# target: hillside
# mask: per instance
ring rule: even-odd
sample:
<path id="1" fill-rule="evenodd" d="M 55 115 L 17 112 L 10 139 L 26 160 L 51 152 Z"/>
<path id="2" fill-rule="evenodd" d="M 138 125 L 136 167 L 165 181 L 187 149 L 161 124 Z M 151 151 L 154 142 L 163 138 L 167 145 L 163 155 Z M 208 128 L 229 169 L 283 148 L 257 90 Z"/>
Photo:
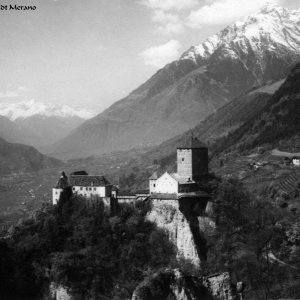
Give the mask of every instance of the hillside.
<path id="1" fill-rule="evenodd" d="M 299 11 L 291 11 L 281 8 L 269 8 L 262 11 L 230 26 L 201 44 L 191 48 L 182 55 L 180 59 L 169 64 L 159 71 L 125 98 L 114 104 L 107 110 L 81 125 L 68 136 L 46 151 L 58 157 L 73 158 L 99 154 L 113 151 L 155 145 L 184 132 L 195 126 L 209 115 L 238 96 L 253 88 L 277 81 L 285 77 L 293 66 L 300 58 Z"/>
<path id="2" fill-rule="evenodd" d="M 17 124 L 6 117 L 0 115 L 0 136 L 6 140 L 10 142 L 17 142 L 26 144 L 27 143 L 37 143 L 38 141 L 38 137 L 36 136 L 31 132 L 25 129 L 23 129 Z"/>
<path id="3" fill-rule="evenodd" d="M 299 116 L 300 112 L 300 107 L 299 103 L 300 95 L 300 64 L 298 64 L 292 71 L 285 82 L 268 102 L 266 106 L 252 119 L 244 123 L 245 124 L 225 138 L 217 141 L 214 151 L 216 153 L 237 151 L 249 151 L 255 147 L 263 146 L 267 149 L 272 149 L 277 148 L 283 151 L 299 152 L 300 146 L 299 134 L 300 126 L 300 120 Z"/>
<path id="4" fill-rule="evenodd" d="M 52 158 L 46 156 L 40 153 L 33 147 L 20 144 L 8 143 L 4 139 L 0 138 L 0 174 L 1 176 L 13 173 L 36 172 L 45 168 L 58 167 L 62 164 L 59 160 Z"/>

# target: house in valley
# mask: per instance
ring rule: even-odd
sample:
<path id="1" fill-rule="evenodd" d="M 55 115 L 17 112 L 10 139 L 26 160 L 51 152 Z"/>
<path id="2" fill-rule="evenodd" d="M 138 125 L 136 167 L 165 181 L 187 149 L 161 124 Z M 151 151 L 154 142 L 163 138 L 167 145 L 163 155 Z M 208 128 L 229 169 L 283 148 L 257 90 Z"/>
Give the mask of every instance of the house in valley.
<path id="1" fill-rule="evenodd" d="M 293 157 L 292 160 L 292 164 L 295 166 L 300 166 L 300 157 Z"/>

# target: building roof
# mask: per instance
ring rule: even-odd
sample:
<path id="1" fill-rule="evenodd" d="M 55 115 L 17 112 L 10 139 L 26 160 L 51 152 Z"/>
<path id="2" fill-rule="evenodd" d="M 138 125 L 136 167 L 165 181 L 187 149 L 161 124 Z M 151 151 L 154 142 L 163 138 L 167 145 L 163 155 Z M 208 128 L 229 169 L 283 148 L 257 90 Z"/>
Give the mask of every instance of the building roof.
<path id="1" fill-rule="evenodd" d="M 69 185 L 68 181 L 68 177 L 66 175 L 64 171 L 63 172 L 62 170 L 61 175 L 55 187 L 55 188 L 59 189 L 63 189 L 68 187 Z"/>
<path id="2" fill-rule="evenodd" d="M 75 171 L 70 174 L 71 175 L 88 175 L 88 173 L 86 171 L 82 170 L 80 171 Z"/>
<path id="3" fill-rule="evenodd" d="M 158 193 L 156 194 L 152 194 L 148 197 L 151 199 L 170 200 L 176 200 L 178 199 L 178 195 L 176 194 L 159 193 Z"/>
<path id="4" fill-rule="evenodd" d="M 149 179 L 150 180 L 157 180 L 158 178 L 158 173 L 156 172 L 154 172 Z"/>
<path id="5" fill-rule="evenodd" d="M 73 186 L 95 186 L 97 187 L 110 185 L 110 183 L 104 176 L 96 175 L 71 175 L 70 178 L 70 185 Z"/>
<path id="6" fill-rule="evenodd" d="M 182 144 L 177 147 L 177 149 L 184 149 L 201 148 L 207 148 L 209 147 L 197 138 L 195 137 L 189 137 L 191 138 L 187 138 Z"/>
<path id="7" fill-rule="evenodd" d="M 137 194 L 144 195 L 148 195 L 150 193 L 149 189 L 144 189 L 146 190 L 138 190 L 134 193 Z"/>
<path id="8" fill-rule="evenodd" d="M 178 199 L 187 198 L 211 198 L 211 197 L 207 192 L 203 191 L 198 191 L 196 192 L 192 192 L 180 194 L 178 195 Z"/>
<path id="9" fill-rule="evenodd" d="M 67 188 L 69 186 L 68 182 L 68 178 L 66 177 L 63 177 L 59 178 L 59 179 L 55 187 L 55 188 L 62 189 Z"/>
<path id="10" fill-rule="evenodd" d="M 180 177 L 178 174 L 179 173 L 170 173 L 172 174 L 167 173 L 180 184 L 193 184 L 197 183 L 193 180 L 189 178 L 188 179 Z"/>
<path id="11" fill-rule="evenodd" d="M 152 194 L 148 197 L 151 199 L 168 200 L 177 200 L 185 198 L 211 198 L 211 196 L 207 193 L 204 191 L 199 191 L 195 192 L 192 192 L 180 194 L 175 194 L 177 193 L 172 194 L 164 193 L 158 193 Z"/>

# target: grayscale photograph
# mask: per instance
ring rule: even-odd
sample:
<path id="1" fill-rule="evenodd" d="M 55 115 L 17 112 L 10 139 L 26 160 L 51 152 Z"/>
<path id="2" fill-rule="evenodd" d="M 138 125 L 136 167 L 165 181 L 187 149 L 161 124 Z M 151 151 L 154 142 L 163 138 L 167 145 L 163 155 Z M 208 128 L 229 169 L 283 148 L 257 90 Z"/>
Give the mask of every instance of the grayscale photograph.
<path id="1" fill-rule="evenodd" d="M 0 0 L 0 300 L 300 300 L 300 0 Z"/>

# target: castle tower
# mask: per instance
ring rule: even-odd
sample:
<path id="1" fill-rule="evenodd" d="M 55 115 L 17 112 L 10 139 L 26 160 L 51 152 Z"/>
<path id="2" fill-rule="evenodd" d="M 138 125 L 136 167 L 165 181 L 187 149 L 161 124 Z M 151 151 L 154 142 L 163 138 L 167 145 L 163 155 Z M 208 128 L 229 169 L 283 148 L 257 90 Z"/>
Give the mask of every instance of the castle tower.
<path id="1" fill-rule="evenodd" d="M 60 198 L 60 196 L 64 189 L 66 189 L 69 185 L 68 181 L 68 177 L 66 176 L 65 172 L 62 172 L 60 177 L 56 185 L 52 190 L 52 201 L 53 205 L 56 205 L 58 202 Z"/>
<path id="2" fill-rule="evenodd" d="M 192 136 L 185 144 L 177 148 L 177 173 L 180 179 L 187 182 L 192 181 L 198 182 L 200 180 L 204 178 L 208 175 L 208 150 L 207 146 L 197 139 Z"/>

